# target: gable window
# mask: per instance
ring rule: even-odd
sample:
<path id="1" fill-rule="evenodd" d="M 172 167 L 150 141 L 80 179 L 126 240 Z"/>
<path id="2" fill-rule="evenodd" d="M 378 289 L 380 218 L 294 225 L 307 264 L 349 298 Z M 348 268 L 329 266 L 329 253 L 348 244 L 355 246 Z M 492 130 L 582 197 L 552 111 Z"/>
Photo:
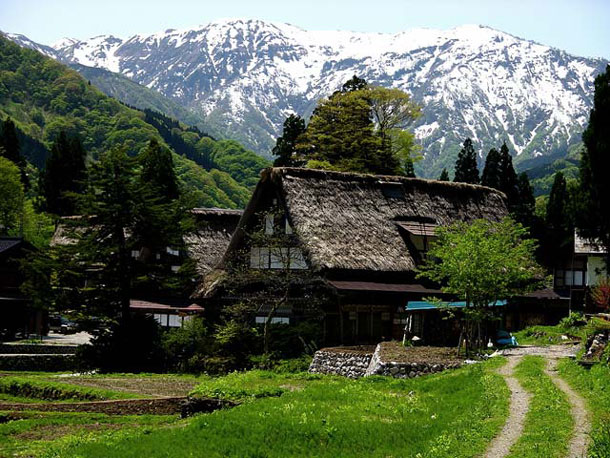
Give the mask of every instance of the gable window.
<path id="1" fill-rule="evenodd" d="M 396 225 L 407 233 L 412 244 L 422 257 L 425 257 L 430 248 L 430 243 L 436 239 L 435 233 L 437 225 L 430 222 L 406 221 L 397 221 Z"/>
<path id="2" fill-rule="evenodd" d="M 252 247 L 250 251 L 250 267 L 256 269 L 275 269 L 275 270 L 288 268 L 292 270 L 301 270 L 307 268 L 307 264 L 301 249 L 297 247 Z"/>
<path id="3" fill-rule="evenodd" d="M 265 234 L 268 235 L 273 235 L 274 231 L 274 215 L 271 213 L 269 213 L 265 215 Z"/>

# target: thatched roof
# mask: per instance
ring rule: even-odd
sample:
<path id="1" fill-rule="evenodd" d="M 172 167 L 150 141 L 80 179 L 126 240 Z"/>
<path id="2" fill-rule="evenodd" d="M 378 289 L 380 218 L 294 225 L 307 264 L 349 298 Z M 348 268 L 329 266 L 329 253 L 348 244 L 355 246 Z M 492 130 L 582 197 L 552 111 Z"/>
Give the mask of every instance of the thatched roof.
<path id="1" fill-rule="evenodd" d="M 574 254 L 599 255 L 605 255 L 606 251 L 602 244 L 601 244 L 599 240 L 593 240 L 584 238 L 580 236 L 577 230 L 575 230 L 574 235 Z"/>
<path id="2" fill-rule="evenodd" d="M 192 210 L 196 220 L 197 228 L 195 232 L 185 236 L 185 240 L 190 257 L 196 260 L 197 266 L 197 272 L 201 275 L 205 275 L 215 267 L 221 260 L 228 246 L 243 212 L 242 210 L 238 210 L 211 208 L 197 208 Z"/>
<path id="3" fill-rule="evenodd" d="M 458 221 L 470 221 L 480 218 L 497 221 L 508 214 L 505 195 L 497 190 L 477 185 L 392 176 L 379 176 L 294 168 L 270 168 L 262 172 L 261 179 L 247 207 L 226 256 L 239 245 L 249 219 L 260 210 L 258 204 L 266 193 L 274 193 L 284 203 L 290 222 L 300 240 L 309 263 L 316 270 L 341 270 L 391 272 L 412 271 L 417 261 L 397 223 L 409 221 L 442 226 Z"/>

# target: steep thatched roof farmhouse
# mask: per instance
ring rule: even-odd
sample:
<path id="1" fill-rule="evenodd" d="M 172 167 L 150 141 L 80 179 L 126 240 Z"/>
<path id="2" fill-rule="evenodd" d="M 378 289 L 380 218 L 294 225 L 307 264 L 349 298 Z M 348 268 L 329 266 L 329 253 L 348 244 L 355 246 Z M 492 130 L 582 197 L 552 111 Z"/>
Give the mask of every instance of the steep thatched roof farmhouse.
<path id="1" fill-rule="evenodd" d="M 330 339 L 344 342 L 374 340 L 393 335 L 392 324 L 401 325 L 395 320 L 399 309 L 403 311 L 406 301 L 439 292 L 437 286 L 416 280 L 414 269 L 424 258 L 436 228 L 458 221 L 470 221 L 480 218 L 498 221 L 508 214 L 504 193 L 483 186 L 392 176 L 377 176 L 294 168 L 271 168 L 263 171 L 260 180 L 232 238 L 220 267 L 226 271 L 225 279 L 231 277 L 231 266 L 240 265 L 256 271 L 287 269 L 318 277 L 336 293 L 337 301 L 324 307 L 325 333 Z M 212 284 L 208 281 L 199 288 L 199 298 L 222 301 L 223 291 L 220 281 Z M 279 232 L 286 235 L 286 246 L 274 247 L 259 238 L 253 239 L 250 234 L 258 231 L 271 236 Z M 294 311 L 282 319 L 299 321 Z"/>
<path id="2" fill-rule="evenodd" d="M 233 234 L 243 213 L 242 210 L 225 209 L 215 208 L 196 208 L 191 211 L 196 220 L 196 230 L 192 233 L 186 235 L 185 240 L 189 256 L 197 261 L 197 271 L 201 276 L 213 270 L 221 260 L 228 247 Z"/>

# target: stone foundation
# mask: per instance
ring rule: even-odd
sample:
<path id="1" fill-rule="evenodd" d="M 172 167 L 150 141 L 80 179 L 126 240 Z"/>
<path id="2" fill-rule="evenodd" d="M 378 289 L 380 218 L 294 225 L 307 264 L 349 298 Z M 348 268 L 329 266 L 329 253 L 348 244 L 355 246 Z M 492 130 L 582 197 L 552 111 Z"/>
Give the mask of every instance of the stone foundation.
<path id="1" fill-rule="evenodd" d="M 319 350 L 315 354 L 309 369 L 309 372 L 322 374 L 339 375 L 351 378 L 358 378 L 364 376 L 372 358 L 372 353 L 361 350 L 351 350 L 347 348 L 328 348 Z"/>

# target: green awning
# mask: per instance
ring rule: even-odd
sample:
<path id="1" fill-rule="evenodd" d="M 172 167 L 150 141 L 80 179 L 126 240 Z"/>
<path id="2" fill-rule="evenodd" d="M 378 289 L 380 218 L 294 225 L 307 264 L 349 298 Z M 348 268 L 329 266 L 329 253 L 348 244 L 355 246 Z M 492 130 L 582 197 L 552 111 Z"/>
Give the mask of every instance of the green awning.
<path id="1" fill-rule="evenodd" d="M 426 301 L 408 301 L 405 311 L 415 311 L 426 310 L 439 309 L 438 304 Z M 441 303 L 451 308 L 461 308 L 466 307 L 466 301 L 453 301 L 451 302 L 445 302 Z M 492 303 L 487 304 L 490 306 L 505 306 L 508 302 L 505 300 L 499 300 Z"/>

